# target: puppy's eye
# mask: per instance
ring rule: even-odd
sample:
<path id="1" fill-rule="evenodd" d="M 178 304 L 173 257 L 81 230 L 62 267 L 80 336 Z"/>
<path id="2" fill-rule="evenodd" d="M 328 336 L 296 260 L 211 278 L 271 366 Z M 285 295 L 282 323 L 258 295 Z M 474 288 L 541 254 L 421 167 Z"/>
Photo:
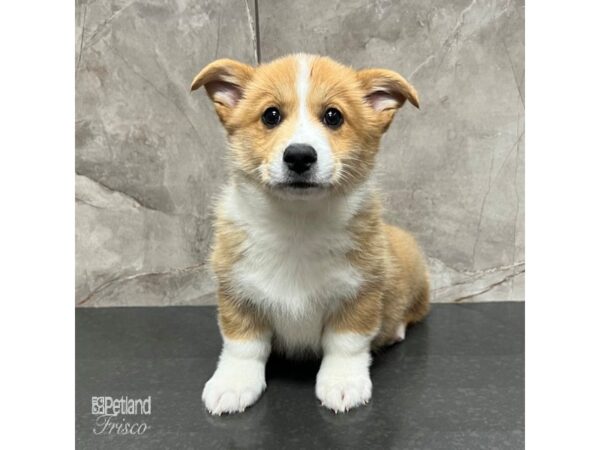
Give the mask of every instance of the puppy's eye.
<path id="1" fill-rule="evenodd" d="M 331 128 L 338 128 L 343 122 L 343 118 L 342 114 L 338 109 L 334 108 L 328 108 L 325 112 L 323 119 L 323 123 L 327 126 Z"/>
<path id="2" fill-rule="evenodd" d="M 267 127 L 272 128 L 276 126 L 280 123 L 281 119 L 281 114 L 278 108 L 274 107 L 268 107 L 264 112 L 262 116 L 262 121 Z"/>

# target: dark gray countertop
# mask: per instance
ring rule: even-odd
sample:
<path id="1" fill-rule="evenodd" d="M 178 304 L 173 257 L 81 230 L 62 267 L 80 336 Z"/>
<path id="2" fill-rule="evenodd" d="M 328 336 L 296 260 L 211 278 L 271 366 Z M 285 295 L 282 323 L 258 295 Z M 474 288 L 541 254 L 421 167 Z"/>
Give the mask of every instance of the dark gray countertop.
<path id="1" fill-rule="evenodd" d="M 425 322 L 409 329 L 405 341 L 375 356 L 372 368 L 373 398 L 370 404 L 343 415 L 336 415 L 320 406 L 313 392 L 318 361 L 294 362 L 272 357 L 267 367 L 267 390 L 257 404 L 240 415 L 213 417 L 205 411 L 201 399 L 203 385 L 213 372 L 221 347 L 214 307 L 110 308 L 76 310 L 76 444 L 81 449 L 112 448 L 174 448 L 227 449 L 231 448 L 338 449 L 396 448 L 409 449 L 516 449 L 524 447 L 524 303 L 498 303 L 435 305 Z M 112 423 L 146 423 L 148 429 L 141 435 L 93 434 L 101 429 L 91 411 L 92 396 L 143 398 L 151 396 L 152 410 L 148 416 L 117 416 Z"/>

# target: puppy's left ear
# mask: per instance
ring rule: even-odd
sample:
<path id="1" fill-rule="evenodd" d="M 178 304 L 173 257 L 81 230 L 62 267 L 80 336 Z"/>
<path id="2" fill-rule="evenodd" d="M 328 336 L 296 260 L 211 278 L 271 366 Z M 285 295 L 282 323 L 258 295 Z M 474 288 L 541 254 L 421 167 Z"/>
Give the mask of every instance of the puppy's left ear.
<path id="1" fill-rule="evenodd" d="M 358 77 L 364 88 L 366 93 L 365 100 L 379 115 L 383 121 L 384 131 L 388 128 L 395 113 L 398 109 L 402 107 L 407 100 L 416 107 L 419 108 L 419 101 L 417 92 L 413 86 L 403 77 L 399 73 L 384 69 L 364 69 L 357 72 Z"/>
<path id="2" fill-rule="evenodd" d="M 253 76 L 255 68 L 240 62 L 228 59 L 220 59 L 209 64 L 198 73 L 191 84 L 191 92 L 204 85 L 208 95 L 213 102 L 217 113 L 223 125 L 227 128 L 227 123 L 231 113 L 238 103 L 244 94 L 244 89 Z"/>

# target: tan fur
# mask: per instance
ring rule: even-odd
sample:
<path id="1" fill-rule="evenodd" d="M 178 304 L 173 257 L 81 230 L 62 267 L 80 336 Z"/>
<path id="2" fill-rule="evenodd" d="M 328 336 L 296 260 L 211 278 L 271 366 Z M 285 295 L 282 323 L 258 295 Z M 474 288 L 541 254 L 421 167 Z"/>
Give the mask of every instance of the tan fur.
<path id="1" fill-rule="evenodd" d="M 209 96 L 214 103 L 216 111 L 223 124 L 227 127 L 229 117 L 235 109 L 234 106 L 242 95 L 243 89 L 253 76 L 254 70 L 251 66 L 232 60 L 227 59 L 223 59 L 214 62 L 205 67 L 194 79 L 191 86 L 191 91 L 193 91 L 204 85 Z M 221 93 L 221 87 L 229 87 L 231 91 L 235 91 L 237 99 L 234 105 L 230 104 Z"/>
<path id="2" fill-rule="evenodd" d="M 218 317 L 220 329 L 224 336 L 230 339 L 238 339 L 243 340 L 256 338 L 268 329 L 268 325 L 266 321 L 262 316 L 258 314 L 255 308 L 241 299 L 222 289 L 218 292 Z"/>
<path id="3" fill-rule="evenodd" d="M 245 232 L 228 221 L 218 217 L 215 226 L 216 233 L 214 246 L 211 258 L 211 266 L 219 281 L 218 300 L 218 313 L 220 329 L 224 336 L 231 339 L 251 339 L 256 337 L 268 328 L 265 320 L 255 309 L 236 294 L 231 288 L 229 276 L 233 266 L 240 256 L 246 236 Z"/>
<path id="4" fill-rule="evenodd" d="M 423 319 L 429 310 L 429 280 L 425 263 L 417 244 L 413 237 L 404 230 L 385 224 L 385 233 L 388 243 L 387 252 L 388 260 L 384 288 L 383 301 L 384 305 L 380 332 L 373 343 L 374 347 L 391 344 L 397 341 L 396 331 L 400 323 L 413 324 Z"/>
<path id="5" fill-rule="evenodd" d="M 397 342 L 396 330 L 401 323 L 413 324 L 423 319 L 429 310 L 429 281 L 426 267 L 418 245 L 412 236 L 404 230 L 384 223 L 381 217 L 381 208 L 376 197 L 369 202 L 369 206 L 355 217 L 351 225 L 357 249 L 348 255 L 354 266 L 359 268 L 367 281 L 364 288 L 356 299 L 346 304 L 344 308 L 331 318 L 330 322 L 335 329 L 342 331 L 352 331 L 365 334 L 378 329 L 377 335 L 373 343 L 373 348 Z"/>
<path id="6" fill-rule="evenodd" d="M 356 298 L 349 299 L 326 320 L 335 330 L 362 333 L 377 333 L 372 345 L 376 347 L 396 342 L 396 330 L 401 323 L 410 324 L 420 320 L 427 314 L 429 301 L 429 282 L 424 260 L 414 239 L 407 232 L 383 223 L 379 197 L 374 193 L 368 197 L 361 209 L 351 220 L 348 227 L 355 245 L 346 257 L 362 275 L 365 282 Z M 295 57 L 289 56 L 255 68 L 230 60 L 215 61 L 200 72 L 192 84 L 192 90 L 204 85 L 228 134 L 233 175 L 268 190 L 268 178 L 263 169 L 276 151 L 291 135 L 295 118 L 298 113 L 298 100 L 295 87 L 298 69 Z M 337 107 L 343 114 L 346 122 L 338 129 L 328 130 L 328 137 L 336 162 L 336 176 L 331 195 L 343 195 L 363 183 L 372 170 L 382 134 L 388 127 L 396 111 L 406 100 L 418 107 L 419 102 L 416 90 L 398 73 L 381 69 L 368 69 L 357 71 L 324 57 L 312 57 L 311 62 L 311 89 L 308 99 L 309 110 L 317 123 L 327 107 Z M 243 251 L 245 232 L 226 220 L 221 212 L 217 211 L 215 244 L 212 259 L 212 267 L 219 281 L 219 317 L 221 329 L 225 336 L 236 339 L 249 339 L 268 329 L 267 319 L 231 289 L 230 272 Z M 261 122 L 262 111 L 276 104 L 282 112 L 283 120 L 277 128 L 267 129 Z M 372 107 L 381 95 L 389 99 L 386 108 L 378 111 Z M 223 87 L 233 93 L 234 104 L 224 101 L 220 91 Z"/>

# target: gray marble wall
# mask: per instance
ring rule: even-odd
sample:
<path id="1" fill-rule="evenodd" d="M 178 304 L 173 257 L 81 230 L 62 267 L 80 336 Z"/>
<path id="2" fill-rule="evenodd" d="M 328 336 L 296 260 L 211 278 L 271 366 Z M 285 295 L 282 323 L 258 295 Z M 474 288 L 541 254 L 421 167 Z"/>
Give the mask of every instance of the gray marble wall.
<path id="1" fill-rule="evenodd" d="M 114 0 L 108 1 L 78 0 L 76 18 L 76 305 L 81 306 L 206 304 L 215 303 L 214 282 L 205 265 L 211 237 L 210 223 L 211 201 L 225 180 L 223 164 L 224 134 L 204 92 L 189 94 L 189 83 L 200 68 L 215 58 L 230 57 L 252 64 L 297 51 L 325 54 L 355 67 L 378 66 L 394 69 L 407 77 L 420 92 L 421 110 L 408 107 L 399 112 L 383 143 L 378 177 L 386 194 L 387 219 L 414 232 L 429 257 L 435 302 L 524 300 L 524 1 L 430 0 L 333 0 L 329 1 L 233 0 Z"/>

